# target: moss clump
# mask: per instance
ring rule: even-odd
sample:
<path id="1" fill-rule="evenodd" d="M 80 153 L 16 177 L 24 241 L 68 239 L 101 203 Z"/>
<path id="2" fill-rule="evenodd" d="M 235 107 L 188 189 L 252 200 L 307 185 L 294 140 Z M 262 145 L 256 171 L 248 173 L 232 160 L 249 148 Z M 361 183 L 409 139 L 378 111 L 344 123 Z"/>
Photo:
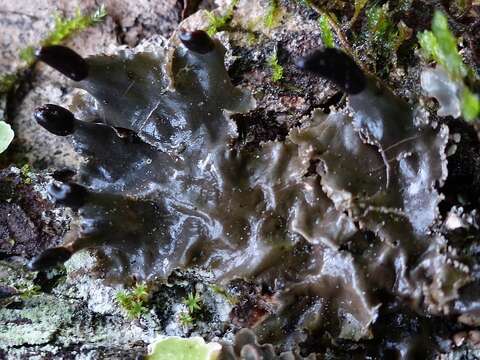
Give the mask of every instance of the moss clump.
<path id="1" fill-rule="evenodd" d="M 435 11 L 432 22 L 432 30 L 423 32 L 417 35 L 423 54 L 427 61 L 433 61 L 440 65 L 446 72 L 452 80 L 463 83 L 465 78 L 469 77 L 471 80 L 475 79 L 474 71 L 464 63 L 457 46 L 458 41 L 449 28 L 447 19 L 445 15 L 439 11 Z M 472 121 L 480 115 L 480 100 L 478 95 L 473 93 L 464 83 L 464 89 L 460 96 L 461 109 L 463 117 L 468 121 Z"/>
<path id="2" fill-rule="evenodd" d="M 40 286 L 34 284 L 30 284 L 28 285 L 22 286 L 18 288 L 17 289 L 22 300 L 26 300 L 32 298 L 32 297 L 40 294 L 41 290 Z"/>
<path id="3" fill-rule="evenodd" d="M 79 32 L 97 24 L 103 20 L 106 17 L 107 13 L 103 5 L 91 14 L 82 14 L 78 9 L 74 17 L 70 18 L 64 18 L 57 14 L 55 17 L 55 21 L 54 28 L 40 44 L 42 46 L 57 45 L 63 42 L 73 35 Z M 33 64 L 35 60 L 35 46 L 29 46 L 20 51 L 20 58 L 26 62 L 29 65 Z"/>
<path id="4" fill-rule="evenodd" d="M 0 95 L 8 93 L 16 83 L 18 77 L 17 74 L 13 73 L 8 73 L 10 74 L 4 74 L 0 76 Z"/>
<path id="5" fill-rule="evenodd" d="M 24 164 L 20 170 L 22 179 L 24 184 L 31 184 L 32 180 L 31 175 L 31 169 L 29 164 L 27 163 L 28 164 Z"/>
<path id="6" fill-rule="evenodd" d="M 122 291 L 117 293 L 116 297 L 117 301 L 121 307 L 125 310 L 129 318 L 137 318 L 144 314 L 148 311 L 147 307 L 149 296 L 148 288 L 146 284 L 142 283 L 137 285 L 130 291 Z"/>
<path id="7" fill-rule="evenodd" d="M 189 293 L 187 297 L 187 298 L 184 299 L 183 303 L 187 306 L 189 313 L 193 313 L 197 311 L 201 310 L 201 306 L 202 300 L 200 295 L 192 293 Z"/>
<path id="8" fill-rule="evenodd" d="M 471 89 L 466 88 L 462 91 L 460 102 L 463 116 L 467 121 L 471 121 L 477 118 L 480 114 L 480 100 L 478 95 L 471 92 Z"/>
<path id="9" fill-rule="evenodd" d="M 178 319 L 181 325 L 187 328 L 192 326 L 194 322 L 194 319 L 190 313 L 186 312 L 181 312 Z"/>
<path id="10" fill-rule="evenodd" d="M 432 31 L 425 31 L 419 34 L 418 37 L 420 45 L 427 60 L 434 61 L 444 67 L 444 68 L 453 79 L 462 79 L 467 75 L 468 69 L 458 51 L 457 44 L 457 40 L 449 29 L 447 20 L 444 14 L 437 10 L 434 14 L 432 22 Z"/>
<path id="11" fill-rule="evenodd" d="M 277 53 L 276 51 L 267 59 L 267 63 L 271 70 L 271 75 L 272 81 L 276 82 L 281 80 L 283 77 L 284 70 L 282 66 L 280 65 L 278 61 Z"/>
<path id="12" fill-rule="evenodd" d="M 322 14 L 319 18 L 318 21 L 320 26 L 321 32 L 321 36 L 324 47 L 331 48 L 335 47 L 334 38 L 333 32 L 331 27 L 329 18 L 326 14 Z"/>
<path id="13" fill-rule="evenodd" d="M 233 19 L 233 13 L 236 6 L 239 0 L 232 0 L 225 14 L 222 16 L 215 15 L 211 12 L 208 13 L 209 20 L 209 24 L 207 30 L 206 30 L 209 36 L 212 36 L 218 32 L 225 30 Z"/>
<path id="14" fill-rule="evenodd" d="M 189 327 L 193 325 L 195 319 L 198 314 L 202 309 L 202 300 L 201 296 L 195 293 L 189 293 L 185 299 L 184 297 L 183 304 L 187 306 L 187 311 L 180 314 L 178 319 L 181 325 L 185 327 Z"/>
<path id="15" fill-rule="evenodd" d="M 367 33 L 366 31 L 367 41 L 374 51 L 375 56 L 376 58 L 385 59 L 394 58 L 399 47 L 410 35 L 409 30 L 402 21 L 396 25 L 392 21 L 389 11 L 388 4 L 387 2 L 384 6 L 374 6 L 368 9 L 366 13 Z"/>
<path id="16" fill-rule="evenodd" d="M 267 11 L 264 19 L 264 23 L 266 27 L 270 29 L 271 28 L 275 27 L 278 23 L 280 18 L 281 12 L 280 6 L 278 0 L 269 0 Z"/>

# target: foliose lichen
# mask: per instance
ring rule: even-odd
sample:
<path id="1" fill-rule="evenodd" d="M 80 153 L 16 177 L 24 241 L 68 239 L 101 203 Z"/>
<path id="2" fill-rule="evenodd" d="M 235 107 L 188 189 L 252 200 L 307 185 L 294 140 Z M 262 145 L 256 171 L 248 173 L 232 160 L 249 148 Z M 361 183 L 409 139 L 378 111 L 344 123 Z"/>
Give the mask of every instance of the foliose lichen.
<path id="1" fill-rule="evenodd" d="M 53 183 L 50 192 L 59 204 L 78 209 L 79 218 L 61 246 L 47 250 L 30 263 L 32 269 L 46 268 L 67 260 L 73 253 L 90 247 L 96 250 L 106 277 L 111 280 L 165 278 L 176 268 L 203 267 L 212 271 L 217 282 L 223 284 L 237 278 L 246 278 L 265 285 L 271 294 L 271 310 L 256 320 L 255 331 L 262 342 L 267 341 L 290 350 L 329 334 L 330 345 L 337 341 L 364 341 L 371 339 L 382 305 L 394 298 L 403 298 L 414 310 L 432 315 L 477 316 L 475 307 L 456 307 L 464 286 L 472 282 L 468 268 L 442 234 L 431 230 L 441 222 L 439 204 L 442 199 L 439 189 L 447 178 L 446 150 L 449 127 L 420 119 L 419 111 L 370 76 L 365 75 L 349 56 L 333 48 L 318 50 L 296 62 L 298 67 L 334 81 L 348 96 L 348 107 L 325 115 L 317 109 L 303 126 L 291 130 L 285 141 L 269 141 L 253 149 L 233 146 L 237 131 L 230 114 L 248 112 L 256 106 L 249 93 L 232 85 L 224 65 L 224 47 L 202 31 L 181 33 L 167 48 L 154 48 L 145 53 L 126 50 L 114 56 L 98 55 L 84 59 L 71 50 L 60 46 L 43 47 L 38 57 L 77 82 L 77 86 L 90 93 L 75 100 L 74 113 L 52 104 L 37 108 L 35 116 L 42 127 L 59 136 L 71 136 L 78 152 L 86 158 L 75 178 Z M 391 350 L 409 356 L 418 350 L 416 341 Z M 433 352 L 436 345 L 425 341 L 425 352 Z"/>

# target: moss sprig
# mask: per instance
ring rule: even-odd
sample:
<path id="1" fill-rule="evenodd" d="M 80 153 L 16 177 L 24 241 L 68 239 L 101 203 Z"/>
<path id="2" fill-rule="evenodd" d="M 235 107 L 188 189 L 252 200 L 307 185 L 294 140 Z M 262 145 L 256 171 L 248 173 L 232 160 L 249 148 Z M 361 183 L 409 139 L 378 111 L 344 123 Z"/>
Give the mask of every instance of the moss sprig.
<path id="1" fill-rule="evenodd" d="M 214 35 L 218 32 L 225 30 L 233 19 L 234 11 L 236 5 L 238 4 L 239 0 L 232 0 L 227 10 L 224 15 L 216 15 L 212 12 L 208 12 L 209 24 L 206 31 L 210 37 Z"/>
<path id="2" fill-rule="evenodd" d="M 367 38 L 371 45 L 385 58 L 390 58 L 396 54 L 396 52 L 400 46 L 410 35 L 406 27 L 403 22 L 399 23 L 396 26 L 393 22 L 389 12 L 388 3 L 382 6 L 375 6 L 367 10 L 366 14 L 367 24 Z"/>
<path id="3" fill-rule="evenodd" d="M 192 326 L 194 322 L 194 320 L 192 316 L 187 312 L 181 312 L 179 316 L 179 321 L 182 326 L 188 328 Z"/>
<path id="4" fill-rule="evenodd" d="M 280 65 L 278 60 L 277 51 L 276 51 L 267 59 L 267 63 L 271 70 L 271 78 L 273 82 L 277 82 L 281 80 L 283 78 L 284 70 L 282 65 Z"/>
<path id="5" fill-rule="evenodd" d="M 270 29 L 274 27 L 278 24 L 280 18 L 281 12 L 280 6 L 278 0 L 269 0 L 268 5 L 267 11 L 264 19 L 264 23 L 266 27 Z"/>
<path id="6" fill-rule="evenodd" d="M 196 293 L 189 293 L 183 302 L 187 307 L 190 314 L 194 313 L 197 311 L 201 310 L 201 305 L 202 301 L 201 296 Z"/>
<path id="7" fill-rule="evenodd" d="M 465 84 L 465 79 L 468 78 L 472 81 L 477 81 L 476 76 L 473 70 L 465 64 L 461 55 L 458 49 L 458 41 L 449 28 L 446 16 L 440 11 L 435 11 L 432 21 L 432 30 L 422 32 L 418 34 L 418 39 L 423 55 L 427 61 L 433 61 L 442 67 L 452 80 L 459 82 L 463 84 L 463 90 L 460 96 L 460 100 L 462 115 L 466 121 L 471 121 L 480 116 L 480 100 L 479 96 L 471 91 Z"/>
<path id="8" fill-rule="evenodd" d="M 58 14 L 55 15 L 54 29 L 40 42 L 41 46 L 59 45 L 75 34 L 99 23 L 108 15 L 104 6 L 102 5 L 90 14 L 82 14 L 79 8 L 73 17 L 69 18 L 65 18 Z M 35 62 L 35 46 L 29 46 L 20 51 L 20 58 L 30 65 Z"/>
<path id="9" fill-rule="evenodd" d="M 330 22 L 327 15 L 326 14 L 322 14 L 319 18 L 318 20 L 321 32 L 321 36 L 324 47 L 331 48 L 335 47 L 333 30 L 332 29 Z"/>
<path id="10" fill-rule="evenodd" d="M 150 296 L 147 285 L 143 283 L 140 283 L 135 285 L 133 289 L 129 291 L 121 291 L 116 294 L 116 299 L 119 304 L 127 314 L 129 318 L 134 319 L 139 317 L 144 314 L 148 311 L 147 305 Z"/>
<path id="11" fill-rule="evenodd" d="M 179 321 L 181 325 L 185 327 L 189 327 L 193 325 L 194 321 L 202 309 L 202 297 L 197 293 L 190 292 L 187 297 L 183 299 L 183 304 L 187 306 L 187 311 L 180 313 L 179 317 Z"/>

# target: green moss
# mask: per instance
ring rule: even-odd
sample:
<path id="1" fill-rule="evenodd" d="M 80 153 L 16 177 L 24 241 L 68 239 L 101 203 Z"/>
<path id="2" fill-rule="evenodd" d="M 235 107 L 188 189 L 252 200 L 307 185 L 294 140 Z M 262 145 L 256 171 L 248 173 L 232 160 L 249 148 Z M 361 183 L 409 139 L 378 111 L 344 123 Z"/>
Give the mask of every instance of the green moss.
<path id="1" fill-rule="evenodd" d="M 387 55 L 397 47 L 398 39 L 398 32 L 390 17 L 388 10 L 388 3 L 382 6 L 375 6 L 369 9 L 366 13 L 368 34 L 373 44 L 383 55 Z"/>
<path id="2" fill-rule="evenodd" d="M 31 175 L 31 169 L 29 164 L 27 163 L 28 164 L 24 164 L 20 170 L 22 179 L 25 184 L 31 184 L 32 180 Z"/>
<path id="3" fill-rule="evenodd" d="M 38 295 L 42 292 L 40 286 L 32 284 L 28 285 L 22 286 L 17 288 L 17 290 L 22 300 L 26 300 L 31 298 L 36 295 Z"/>
<path id="4" fill-rule="evenodd" d="M 14 73 L 10 73 L 8 74 L 4 74 L 0 76 L 0 95 L 8 93 L 12 89 L 18 78 L 18 75 Z"/>
<path id="5" fill-rule="evenodd" d="M 189 293 L 187 297 L 188 298 L 185 298 L 183 302 L 187 307 L 190 314 L 191 314 L 197 311 L 201 310 L 201 305 L 202 301 L 200 295 L 191 293 Z"/>
<path id="6" fill-rule="evenodd" d="M 187 312 L 182 312 L 179 316 L 179 321 L 181 325 L 185 327 L 189 327 L 193 325 L 194 320 L 191 314 Z"/>
<path id="7" fill-rule="evenodd" d="M 217 343 L 205 343 L 203 339 L 199 337 L 195 337 L 186 339 L 178 337 L 167 337 L 156 341 L 151 345 L 152 351 L 147 357 L 147 360 L 213 360 L 217 359 L 221 349 L 221 345 Z"/>
<path id="8" fill-rule="evenodd" d="M 181 325 L 185 327 L 189 327 L 193 325 L 195 318 L 198 313 L 202 308 L 202 300 L 199 294 L 189 293 L 187 297 L 183 301 L 187 308 L 187 311 L 180 314 L 178 319 Z"/>
<path id="9" fill-rule="evenodd" d="M 325 47 L 330 48 L 331 48 L 335 47 L 334 38 L 333 32 L 327 15 L 323 14 L 319 17 L 318 21 L 320 26 L 321 31 L 321 35 L 322 41 Z"/>
<path id="10" fill-rule="evenodd" d="M 433 61 L 438 64 L 445 70 L 452 80 L 463 83 L 464 90 L 461 95 L 461 105 L 462 115 L 466 121 L 471 121 L 480 116 L 480 103 L 479 96 L 471 91 L 464 83 L 464 79 L 468 77 L 472 80 L 476 80 L 475 72 L 464 63 L 457 46 L 458 41 L 449 28 L 446 16 L 441 11 L 435 11 L 432 22 L 432 30 L 423 32 L 418 35 L 419 43 L 423 54 L 427 61 Z"/>
<path id="11" fill-rule="evenodd" d="M 146 284 L 138 284 L 130 291 L 121 291 L 116 294 L 116 299 L 120 306 L 124 309 L 127 314 L 129 318 L 137 318 L 144 314 L 148 311 L 147 306 L 149 298 L 149 293 Z"/>
<path id="12" fill-rule="evenodd" d="M 467 88 L 465 88 L 461 96 L 461 104 L 462 114 L 465 120 L 472 121 L 476 119 L 480 114 L 480 99 L 478 95 L 473 93 Z"/>
<path id="13" fill-rule="evenodd" d="M 217 32 L 225 30 L 228 26 L 233 18 L 234 9 L 237 4 L 239 0 L 232 0 L 225 14 L 222 16 L 215 15 L 211 12 L 208 13 L 209 20 L 209 24 L 206 31 L 211 36 L 215 35 Z"/>
<path id="14" fill-rule="evenodd" d="M 402 22 L 394 23 L 387 3 L 382 6 L 373 6 L 367 9 L 365 13 L 365 24 L 363 28 L 364 32 L 358 39 L 357 45 L 367 44 L 364 47 L 369 54 L 369 56 L 377 64 L 382 64 L 382 68 L 376 70 L 387 70 L 392 64 L 395 65 L 397 58 L 396 54 L 399 48 L 411 35 L 411 30 Z"/>
<path id="15" fill-rule="evenodd" d="M 55 21 L 54 28 L 40 44 L 42 46 L 57 45 L 62 43 L 73 35 L 79 32 L 97 24 L 103 20 L 106 17 L 107 13 L 104 6 L 102 4 L 96 11 L 91 14 L 84 15 L 78 9 L 74 17 L 70 18 L 64 18 L 57 14 L 55 17 Z M 20 58 L 26 62 L 29 65 L 33 64 L 35 60 L 35 46 L 29 46 L 20 51 Z"/>
<path id="16" fill-rule="evenodd" d="M 432 31 L 425 31 L 419 34 L 418 37 L 420 45 L 427 60 L 431 60 L 443 66 L 450 76 L 455 79 L 463 79 L 467 74 L 467 68 L 461 56 L 458 51 L 457 44 L 457 40 L 448 27 L 447 17 L 439 11 L 435 11 L 432 23 Z"/>
<path id="17" fill-rule="evenodd" d="M 276 82 L 282 79 L 283 77 L 283 71 L 284 73 L 283 67 L 279 64 L 277 55 L 276 51 L 267 59 L 267 63 L 271 70 L 271 75 L 272 81 Z"/>
<path id="18" fill-rule="evenodd" d="M 367 24 L 369 33 L 377 39 L 380 40 L 386 40 L 386 39 L 392 30 L 393 26 L 388 14 L 388 3 L 382 6 L 375 6 L 369 9 L 366 14 Z"/>
<path id="19" fill-rule="evenodd" d="M 281 11 L 278 0 L 269 0 L 268 5 L 267 11 L 264 19 L 264 23 L 267 28 L 272 28 L 278 24 L 281 12 Z"/>

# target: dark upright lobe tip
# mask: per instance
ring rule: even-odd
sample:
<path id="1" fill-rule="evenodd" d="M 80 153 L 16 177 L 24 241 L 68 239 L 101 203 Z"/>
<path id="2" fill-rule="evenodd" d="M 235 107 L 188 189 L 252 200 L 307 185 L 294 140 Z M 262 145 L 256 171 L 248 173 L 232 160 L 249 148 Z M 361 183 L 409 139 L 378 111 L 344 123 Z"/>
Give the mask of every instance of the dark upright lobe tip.
<path id="1" fill-rule="evenodd" d="M 185 47 L 192 51 L 197 53 L 204 54 L 213 51 L 215 45 L 213 41 L 207 33 L 201 30 L 197 30 L 190 32 L 184 32 L 180 33 L 179 37 Z"/>
<path id="2" fill-rule="evenodd" d="M 342 88 L 347 93 L 352 95 L 363 91 L 366 87 L 366 78 L 363 72 L 351 57 L 342 51 L 332 48 L 325 48 L 327 49 L 317 50 L 310 54 L 295 61 L 296 66 L 303 70 L 309 71 L 317 74 L 327 79 L 332 81 Z"/>
<path id="3" fill-rule="evenodd" d="M 75 176 L 76 172 L 74 170 L 67 168 L 63 168 L 65 169 L 55 170 L 52 175 L 52 176 L 55 180 L 63 182 L 67 182 L 69 181 Z"/>
<path id="4" fill-rule="evenodd" d="M 55 202 L 58 204 L 74 208 L 78 208 L 82 206 L 85 202 L 88 195 L 88 192 L 86 188 L 80 185 L 70 182 L 59 185 L 53 183 L 49 188 L 49 194 L 55 198 Z"/>
<path id="5" fill-rule="evenodd" d="M 72 255 L 72 251 L 64 247 L 54 247 L 56 248 L 51 248 L 44 251 L 40 254 L 31 260 L 27 266 L 30 270 L 35 271 L 46 270 L 56 266 L 63 263 L 69 259 Z"/>
<path id="6" fill-rule="evenodd" d="M 79 54 L 67 47 L 58 45 L 42 47 L 38 53 L 37 58 L 55 69 L 71 79 L 75 81 L 80 81 L 84 79 L 88 76 L 88 64 Z"/>
<path id="7" fill-rule="evenodd" d="M 34 110 L 34 117 L 39 124 L 40 125 L 50 132 L 56 135 L 63 136 L 69 135 L 73 133 L 75 124 L 75 118 L 73 114 L 68 110 L 62 107 L 52 104 L 46 104 Z"/>

